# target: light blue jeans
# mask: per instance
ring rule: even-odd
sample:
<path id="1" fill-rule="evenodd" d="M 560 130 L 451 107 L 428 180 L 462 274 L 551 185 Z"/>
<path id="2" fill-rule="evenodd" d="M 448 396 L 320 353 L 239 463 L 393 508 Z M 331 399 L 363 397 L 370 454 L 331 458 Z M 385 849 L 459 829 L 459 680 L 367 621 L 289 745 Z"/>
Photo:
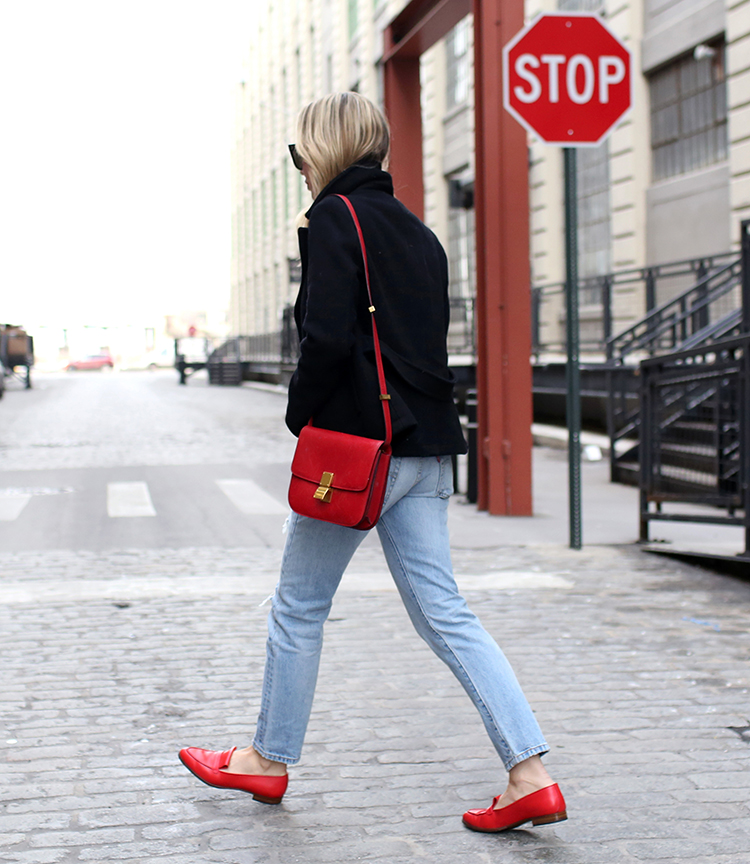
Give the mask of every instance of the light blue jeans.
<path id="1" fill-rule="evenodd" d="M 452 457 L 393 457 L 384 507 L 377 529 L 391 574 L 417 632 L 452 671 L 477 708 L 498 754 L 508 770 L 532 755 L 546 753 L 549 748 L 507 659 L 459 594 L 452 572 L 446 509 L 452 489 Z M 253 746 L 263 757 L 289 765 L 299 761 L 312 705 L 323 638 L 323 628 L 344 571 L 364 536 L 363 532 L 292 514 L 279 579 L 268 620 L 269 634 L 261 705 Z"/>

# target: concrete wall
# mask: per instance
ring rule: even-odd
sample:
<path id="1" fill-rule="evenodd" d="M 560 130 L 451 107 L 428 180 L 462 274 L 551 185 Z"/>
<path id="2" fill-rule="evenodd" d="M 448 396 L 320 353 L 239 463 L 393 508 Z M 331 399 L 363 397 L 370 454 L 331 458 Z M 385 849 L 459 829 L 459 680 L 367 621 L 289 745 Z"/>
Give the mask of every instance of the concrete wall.
<path id="1" fill-rule="evenodd" d="M 705 169 L 669 178 L 651 185 L 646 196 L 647 220 L 647 263 L 657 263 L 728 251 L 731 244 L 730 221 L 730 173 L 728 163 L 718 163 Z M 725 0 L 645 0 L 641 68 L 645 74 L 691 50 L 696 46 L 724 33 L 726 24 Z M 659 296 L 658 301 L 663 302 L 668 296 Z"/>
<path id="2" fill-rule="evenodd" d="M 644 0 L 644 29 L 641 62 L 641 71 L 648 72 L 670 60 L 693 49 L 696 45 L 720 35 L 725 29 L 725 10 L 726 0 Z"/>
<path id="3" fill-rule="evenodd" d="M 730 171 L 728 163 L 721 163 L 700 171 L 667 179 L 651 186 L 647 193 L 648 221 L 647 244 L 647 263 L 657 263 L 725 252 L 730 248 Z"/>
<path id="4" fill-rule="evenodd" d="M 612 0 L 606 0 L 607 23 L 632 52 L 634 75 L 634 103 L 630 112 L 613 132 L 610 139 L 610 164 L 612 223 L 612 261 L 614 270 L 639 268 L 645 264 L 647 233 L 646 191 L 651 179 L 651 167 L 649 105 L 647 81 L 637 71 L 641 64 L 644 11 L 641 0 L 630 0 L 625 5 Z M 613 295 L 613 331 L 618 332 L 640 318 L 645 312 L 645 298 L 643 290 L 638 285 L 622 285 L 615 288 Z"/>
<path id="5" fill-rule="evenodd" d="M 422 89 L 423 152 L 423 162 L 425 197 L 425 222 L 437 235 L 443 245 L 447 247 L 448 239 L 448 210 L 447 189 L 444 181 L 442 168 L 445 155 L 445 142 L 442 133 L 442 118 L 445 112 L 445 43 L 442 39 L 422 56 L 420 70 L 420 77 Z"/>
<path id="6" fill-rule="evenodd" d="M 378 103 L 380 96 L 377 62 L 382 54 L 382 28 L 405 6 L 405 0 L 358 0 L 358 27 L 350 33 L 348 0 L 282 0 L 266 4 L 259 15 L 259 28 L 251 34 L 243 85 L 238 86 L 234 143 L 232 158 L 232 261 L 231 332 L 254 335 L 279 329 L 283 307 L 293 302 L 298 287 L 289 263 L 298 257 L 295 222 L 298 214 L 312 202 L 300 175 L 291 164 L 286 145 L 296 138 L 296 117 L 302 105 L 329 92 L 355 88 Z"/>
<path id="7" fill-rule="evenodd" d="M 730 182 L 730 234 L 733 247 L 737 249 L 739 241 L 739 221 L 750 218 L 750 0 L 728 4 L 727 11 L 727 75 L 729 118 Z"/>

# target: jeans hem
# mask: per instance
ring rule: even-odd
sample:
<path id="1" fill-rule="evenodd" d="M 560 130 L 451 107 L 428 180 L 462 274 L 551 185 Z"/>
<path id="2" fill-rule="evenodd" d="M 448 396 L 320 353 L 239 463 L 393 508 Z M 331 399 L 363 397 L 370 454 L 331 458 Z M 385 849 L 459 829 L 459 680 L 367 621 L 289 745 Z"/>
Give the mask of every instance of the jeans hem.
<path id="1" fill-rule="evenodd" d="M 255 738 L 252 743 L 253 749 L 262 757 L 269 760 L 282 763 L 288 765 L 295 765 L 300 761 L 300 757 L 292 758 L 278 754 L 275 754 L 265 750 L 262 746 L 258 744 Z"/>
<path id="2" fill-rule="evenodd" d="M 509 771 L 518 764 L 535 755 L 543 755 L 549 752 L 549 746 L 545 743 L 536 747 L 530 748 L 515 756 L 505 764 L 506 771 Z"/>

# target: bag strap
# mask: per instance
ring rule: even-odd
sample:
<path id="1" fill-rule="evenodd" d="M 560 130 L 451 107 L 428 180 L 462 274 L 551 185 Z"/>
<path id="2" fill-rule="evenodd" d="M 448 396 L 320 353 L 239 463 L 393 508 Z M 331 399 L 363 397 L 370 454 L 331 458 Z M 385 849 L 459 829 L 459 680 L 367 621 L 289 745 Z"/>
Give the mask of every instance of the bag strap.
<path id="1" fill-rule="evenodd" d="M 339 194 L 336 196 L 343 200 L 350 212 L 356 228 L 362 254 L 369 304 L 368 310 L 370 313 L 380 394 L 379 396 L 383 410 L 385 425 L 385 446 L 390 445 L 392 438 L 392 428 L 389 402 L 391 398 L 387 391 L 381 351 L 374 314 L 375 310 L 371 290 L 367 254 L 362 230 L 354 208 L 348 197 Z"/>

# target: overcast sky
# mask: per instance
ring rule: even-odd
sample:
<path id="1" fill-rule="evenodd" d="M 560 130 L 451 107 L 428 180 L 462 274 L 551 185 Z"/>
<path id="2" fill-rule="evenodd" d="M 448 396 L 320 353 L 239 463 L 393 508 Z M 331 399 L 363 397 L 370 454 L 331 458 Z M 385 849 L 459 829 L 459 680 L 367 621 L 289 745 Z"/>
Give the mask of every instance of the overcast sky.
<path id="1" fill-rule="evenodd" d="M 228 306 L 230 245 L 230 158 L 234 86 L 240 79 L 245 47 L 255 21 L 254 0 L 10 0 L 0 3 L 0 323 L 114 324 L 139 319 L 142 314 Z"/>

